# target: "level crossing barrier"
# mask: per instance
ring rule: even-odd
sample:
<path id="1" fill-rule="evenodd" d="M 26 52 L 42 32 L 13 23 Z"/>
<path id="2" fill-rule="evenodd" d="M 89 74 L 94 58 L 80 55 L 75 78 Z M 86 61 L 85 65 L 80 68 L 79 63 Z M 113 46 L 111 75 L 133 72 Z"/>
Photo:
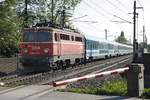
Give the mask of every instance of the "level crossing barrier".
<path id="1" fill-rule="evenodd" d="M 93 74 L 90 74 L 83 76 L 75 78 L 65 80 L 53 82 L 53 85 L 54 87 L 68 84 L 69 83 L 76 82 L 89 79 L 95 78 L 102 77 L 106 75 L 112 75 L 125 72 L 125 71 L 129 70 L 129 67 L 124 67 L 126 68 L 121 68 L 109 71 L 102 72 Z"/>

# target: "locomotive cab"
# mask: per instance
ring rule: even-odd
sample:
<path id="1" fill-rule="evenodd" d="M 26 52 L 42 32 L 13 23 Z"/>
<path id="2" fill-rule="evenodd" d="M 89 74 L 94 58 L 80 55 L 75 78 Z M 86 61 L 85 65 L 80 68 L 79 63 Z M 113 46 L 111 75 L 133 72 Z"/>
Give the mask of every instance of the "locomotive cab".
<path id="1" fill-rule="evenodd" d="M 45 56 L 46 55 L 50 55 L 52 51 L 51 49 L 52 47 L 48 44 L 52 43 L 53 39 L 53 36 L 52 31 L 44 30 L 32 31 L 34 30 L 25 30 L 22 34 L 22 40 L 21 40 L 22 42 L 20 44 L 21 48 L 20 46 L 21 50 L 21 54 L 25 56 L 26 55 L 31 56 L 35 55 L 36 56 L 40 55 L 41 57 L 41 55 Z"/>
<path id="2" fill-rule="evenodd" d="M 26 69 L 30 71 L 35 70 L 39 70 L 41 71 L 45 69 L 45 67 L 48 67 L 49 65 L 49 61 L 52 55 L 53 50 L 52 45 L 53 37 L 52 30 L 42 29 L 32 28 L 34 29 L 27 29 L 23 30 L 22 35 L 20 46 L 20 60 L 24 69 Z M 30 69 L 31 67 L 32 66 L 33 69 Z M 50 68 L 46 68 L 47 70 Z M 34 65 L 35 68 L 33 68 Z"/>

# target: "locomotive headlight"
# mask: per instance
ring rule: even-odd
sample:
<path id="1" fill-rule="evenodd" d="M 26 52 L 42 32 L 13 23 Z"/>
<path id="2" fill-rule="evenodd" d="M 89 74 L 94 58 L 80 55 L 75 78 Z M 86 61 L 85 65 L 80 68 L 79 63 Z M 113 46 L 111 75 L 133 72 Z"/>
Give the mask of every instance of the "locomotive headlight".
<path id="1" fill-rule="evenodd" d="M 28 49 L 24 49 L 23 52 L 26 53 L 28 52 Z"/>
<path id="2" fill-rule="evenodd" d="M 49 51 L 48 47 L 47 49 L 46 47 L 44 50 L 44 53 L 48 53 Z"/>

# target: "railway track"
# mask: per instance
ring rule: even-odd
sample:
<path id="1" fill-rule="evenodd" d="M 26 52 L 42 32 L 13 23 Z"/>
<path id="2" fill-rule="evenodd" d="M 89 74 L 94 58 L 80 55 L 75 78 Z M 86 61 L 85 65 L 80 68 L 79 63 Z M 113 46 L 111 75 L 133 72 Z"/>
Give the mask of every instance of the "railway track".
<path id="1" fill-rule="evenodd" d="M 26 85 L 37 84 L 37 83 L 39 84 L 43 84 L 52 83 L 50 82 L 54 81 L 67 78 L 71 78 L 77 76 L 81 76 L 89 73 L 92 72 L 99 70 L 100 71 L 104 71 L 110 69 L 115 68 L 115 66 L 120 67 L 122 67 L 131 62 L 132 56 L 130 55 L 126 55 L 128 56 L 123 56 L 109 59 L 105 60 L 98 61 L 86 64 L 87 65 L 79 65 L 79 67 L 72 68 L 70 67 L 63 71 L 62 70 L 58 70 L 54 72 L 50 71 L 52 72 L 47 72 L 41 73 L 30 75 L 23 76 L 13 75 L 0 78 L 0 84 L 1 86 L 14 87 L 22 85 Z"/>

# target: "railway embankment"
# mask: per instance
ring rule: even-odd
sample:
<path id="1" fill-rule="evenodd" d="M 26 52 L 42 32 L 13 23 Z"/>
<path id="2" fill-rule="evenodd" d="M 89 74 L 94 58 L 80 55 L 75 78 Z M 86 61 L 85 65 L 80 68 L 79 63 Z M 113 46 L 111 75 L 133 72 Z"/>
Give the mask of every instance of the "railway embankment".
<path id="1" fill-rule="evenodd" d="M 119 75 L 115 75 L 111 76 L 107 76 L 102 78 L 98 78 L 89 80 L 86 80 L 74 83 L 68 84 L 64 90 L 60 90 L 63 91 L 68 92 L 83 93 L 88 94 L 103 95 L 118 95 L 123 96 L 127 95 L 127 81 Z"/>
<path id="2" fill-rule="evenodd" d="M 78 82 L 68 84 L 64 89 L 58 89 L 58 91 L 65 92 L 69 92 L 85 94 L 100 95 L 117 96 L 128 96 L 127 83 L 127 79 L 123 76 L 119 74 L 118 74 L 111 76 L 111 75 L 100 78 L 96 78 L 89 80 L 78 81 Z M 150 88 L 145 88 L 143 93 L 141 97 L 139 98 L 144 98 L 149 99 L 150 97 Z"/>
<path id="3" fill-rule="evenodd" d="M 145 88 L 144 90 L 144 79 L 143 81 L 144 76 L 143 72 L 144 68 L 142 64 L 135 64 L 135 63 L 130 65 L 128 70 L 124 72 L 123 77 L 117 73 L 116 75 L 110 74 L 106 76 L 100 77 L 102 78 L 97 78 L 97 77 L 93 79 L 82 80 L 78 82 L 69 84 L 64 90 L 59 90 L 62 91 L 72 92 L 79 93 L 93 94 L 98 95 L 111 95 L 128 96 L 133 96 L 143 98 L 150 98 L 150 88 Z M 113 73 L 115 73 L 114 70 Z M 58 81 L 57 83 L 59 83 Z"/>
<path id="4" fill-rule="evenodd" d="M 16 57 L 6 58 L 2 58 L 1 56 L 0 61 L 0 77 L 3 76 L 7 75 L 7 74 L 15 72 L 17 68 L 16 65 L 17 67 Z"/>

